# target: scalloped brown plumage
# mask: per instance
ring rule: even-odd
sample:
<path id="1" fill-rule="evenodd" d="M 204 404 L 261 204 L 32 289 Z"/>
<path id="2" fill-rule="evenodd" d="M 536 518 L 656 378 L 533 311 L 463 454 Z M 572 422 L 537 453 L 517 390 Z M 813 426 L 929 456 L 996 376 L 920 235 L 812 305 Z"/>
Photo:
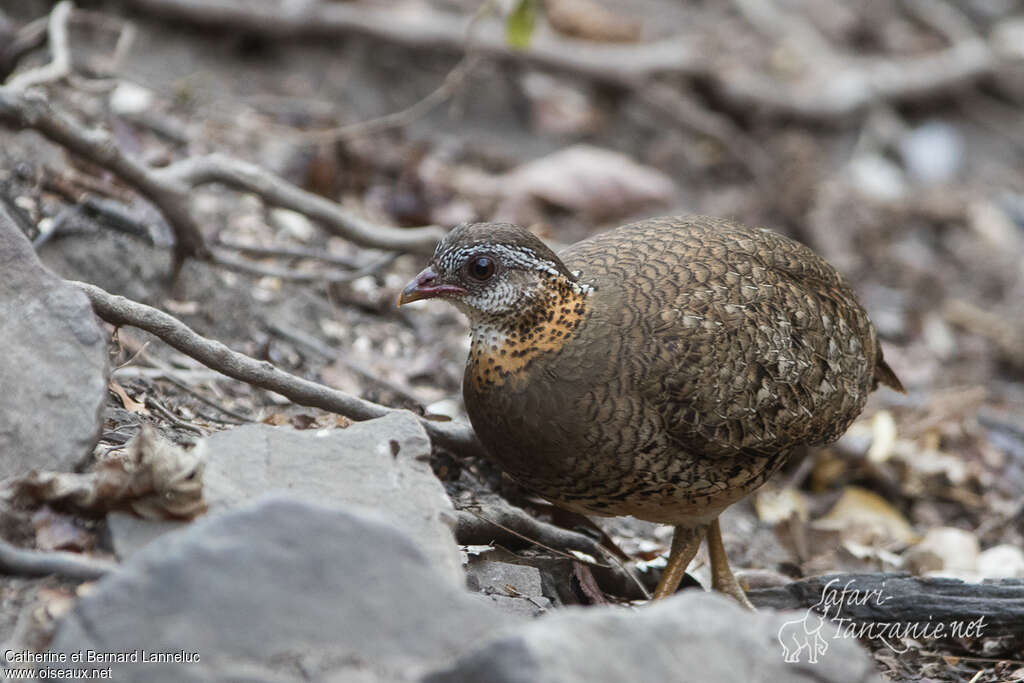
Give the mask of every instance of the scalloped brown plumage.
<path id="1" fill-rule="evenodd" d="M 520 278 L 516 287 L 537 289 L 512 309 L 479 310 L 451 296 L 471 316 L 474 338 L 464 381 L 465 406 L 482 444 L 513 478 L 562 507 L 594 515 L 629 515 L 677 526 L 670 563 L 657 596 L 673 592 L 706 529 L 717 588 L 746 601 L 725 562 L 717 521 L 720 512 L 764 483 L 799 446 L 829 443 L 839 437 L 862 410 L 868 395 L 880 382 L 902 391 L 899 381 L 883 359 L 876 332 L 861 304 L 833 267 L 803 245 L 771 231 L 746 227 L 728 220 L 695 216 L 653 219 L 624 226 L 568 247 L 557 257 L 524 229 L 502 224 L 461 225 L 440 243 L 430 272 L 449 285 L 474 291 L 459 268 L 465 259 L 519 260 L 524 253 L 536 256 L 536 281 Z"/>

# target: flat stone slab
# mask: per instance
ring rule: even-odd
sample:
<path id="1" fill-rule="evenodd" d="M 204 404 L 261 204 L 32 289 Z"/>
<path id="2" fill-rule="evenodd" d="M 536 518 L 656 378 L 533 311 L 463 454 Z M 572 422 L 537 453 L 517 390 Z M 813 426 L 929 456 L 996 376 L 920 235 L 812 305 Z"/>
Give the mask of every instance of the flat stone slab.
<path id="1" fill-rule="evenodd" d="M 516 619 L 473 597 L 454 582 L 405 535 L 388 522 L 356 508 L 321 506 L 273 495 L 240 508 L 207 517 L 178 532 L 170 533 L 133 555 L 120 570 L 97 583 L 95 591 L 79 599 L 56 633 L 50 650 L 71 656 L 77 652 L 122 653 L 139 658 L 138 662 L 84 664 L 98 668 L 113 667 L 112 678 L 118 681 L 416 681 L 425 671 L 449 664 L 463 651 Z M 164 657 L 167 652 L 186 661 L 165 663 L 140 660 Z"/>
<path id="2" fill-rule="evenodd" d="M 700 681 L 704 683 L 732 683 L 736 681 L 777 681 L 817 683 L 855 683 L 881 681 L 870 656 L 853 640 L 832 637 L 833 626 L 805 612 L 747 612 L 727 597 L 695 590 L 634 609 L 617 606 L 563 609 L 498 634 L 450 667 L 426 676 L 424 683 L 502 683 L 586 681 L 590 683 L 619 683 L 623 681 Z M 799 644 L 818 648 L 812 663 L 808 646 L 798 651 Z M 796 653 L 796 661 L 785 660 Z M 783 649 L 782 637 L 790 648 Z"/>
<path id="3" fill-rule="evenodd" d="M 0 479 L 24 474 L 33 469 L 66 470 L 91 452 L 97 442 L 102 424 L 101 413 L 106 397 L 107 373 L 107 341 L 85 295 L 45 268 L 37 258 L 30 243 L 17 226 L 6 206 L 0 201 L 0 343 L 4 349 L 0 359 L 0 463 Z"/>
<path id="4" fill-rule="evenodd" d="M 204 493 L 212 514 L 237 506 L 268 492 L 285 492 L 304 501 L 328 505 L 359 505 L 371 508 L 394 521 L 419 544 L 422 550 L 439 568 L 461 584 L 464 580 L 459 551 L 453 536 L 454 509 L 442 485 L 429 467 L 430 440 L 412 413 L 396 413 L 381 418 L 352 424 L 344 429 L 306 430 L 264 425 L 248 425 L 215 434 L 201 442 L 207 461 L 204 477 Z"/>

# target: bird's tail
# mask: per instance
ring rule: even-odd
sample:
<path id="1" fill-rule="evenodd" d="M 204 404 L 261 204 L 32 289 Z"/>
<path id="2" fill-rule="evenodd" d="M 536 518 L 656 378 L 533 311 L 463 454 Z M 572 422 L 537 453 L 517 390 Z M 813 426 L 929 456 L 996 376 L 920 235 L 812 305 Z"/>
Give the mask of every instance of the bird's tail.
<path id="1" fill-rule="evenodd" d="M 875 386 L 881 383 L 901 393 L 907 393 L 901 382 L 894 372 L 886 362 L 883 356 L 881 348 L 879 346 L 874 373 Z"/>

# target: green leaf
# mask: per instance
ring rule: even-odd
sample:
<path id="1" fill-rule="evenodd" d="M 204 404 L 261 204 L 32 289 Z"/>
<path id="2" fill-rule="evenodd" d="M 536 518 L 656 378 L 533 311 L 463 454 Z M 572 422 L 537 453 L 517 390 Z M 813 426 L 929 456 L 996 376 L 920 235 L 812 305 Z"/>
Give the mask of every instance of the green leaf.
<path id="1" fill-rule="evenodd" d="M 508 45 L 517 49 L 526 49 L 529 45 L 535 27 L 537 8 L 540 0 L 518 0 L 517 4 L 506 20 L 505 27 L 505 38 Z"/>

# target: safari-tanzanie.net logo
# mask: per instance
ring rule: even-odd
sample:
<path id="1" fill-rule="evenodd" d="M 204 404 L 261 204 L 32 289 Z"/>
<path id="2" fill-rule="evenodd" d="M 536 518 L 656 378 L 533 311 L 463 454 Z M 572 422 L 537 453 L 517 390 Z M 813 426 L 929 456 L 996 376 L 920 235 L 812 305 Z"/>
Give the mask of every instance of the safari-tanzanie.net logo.
<path id="1" fill-rule="evenodd" d="M 804 617 L 784 622 L 777 633 L 786 662 L 794 663 L 801 662 L 816 663 L 826 654 L 831 639 L 862 639 L 877 640 L 895 652 L 902 653 L 910 649 L 902 645 L 904 639 L 925 640 L 947 638 L 979 638 L 985 627 L 985 616 L 969 619 L 936 621 L 929 618 L 923 621 L 861 621 L 845 615 L 854 611 L 847 608 L 870 606 L 883 607 L 893 596 L 885 594 L 884 582 L 881 588 L 861 589 L 856 588 L 856 579 L 847 579 L 844 584 L 840 578 L 833 578 L 823 587 L 820 599 L 808 609 Z"/>

